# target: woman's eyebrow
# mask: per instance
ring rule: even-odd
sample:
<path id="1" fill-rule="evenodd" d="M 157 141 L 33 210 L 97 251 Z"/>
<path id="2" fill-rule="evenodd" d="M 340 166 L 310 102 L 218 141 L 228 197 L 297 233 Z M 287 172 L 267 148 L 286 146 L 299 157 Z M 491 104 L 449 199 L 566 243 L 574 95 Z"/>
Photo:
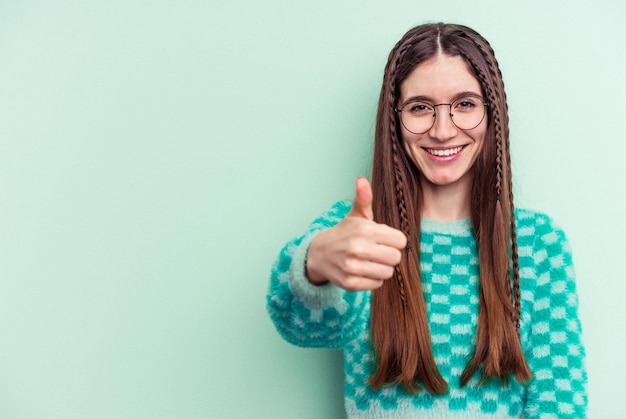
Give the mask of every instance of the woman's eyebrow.
<path id="1" fill-rule="evenodd" d="M 460 98 L 469 96 L 479 98 L 483 101 L 483 96 L 480 94 L 473 91 L 465 91 L 454 94 L 450 99 L 449 104 Z M 430 97 L 425 95 L 415 95 L 410 97 L 402 103 L 404 104 L 412 102 L 420 101 L 435 104 L 436 101 Z"/>

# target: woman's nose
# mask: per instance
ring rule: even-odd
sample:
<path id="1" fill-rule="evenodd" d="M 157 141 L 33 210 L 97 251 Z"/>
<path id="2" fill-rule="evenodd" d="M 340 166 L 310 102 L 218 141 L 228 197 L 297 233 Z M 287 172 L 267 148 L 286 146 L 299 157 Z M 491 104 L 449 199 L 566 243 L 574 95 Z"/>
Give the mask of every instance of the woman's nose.
<path id="1" fill-rule="evenodd" d="M 447 104 L 441 104 L 435 106 L 434 122 L 429 133 L 431 137 L 440 141 L 446 141 L 457 135 L 458 129 L 452 120 L 453 116 L 451 112 L 451 105 Z M 438 111 L 437 107 L 442 107 Z"/>

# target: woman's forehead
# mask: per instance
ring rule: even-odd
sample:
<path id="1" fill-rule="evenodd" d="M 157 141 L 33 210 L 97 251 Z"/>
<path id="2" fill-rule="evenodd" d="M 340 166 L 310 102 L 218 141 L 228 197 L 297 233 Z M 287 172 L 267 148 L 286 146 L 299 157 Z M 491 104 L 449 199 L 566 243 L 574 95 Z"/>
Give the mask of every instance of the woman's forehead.
<path id="1" fill-rule="evenodd" d="M 463 92 L 471 92 L 481 96 L 482 88 L 480 83 L 465 60 L 459 56 L 452 56 L 440 54 L 432 58 L 421 63 L 413 69 L 409 75 L 402 83 L 400 87 L 400 100 L 404 101 L 412 97 L 423 97 L 438 101 L 447 101 Z"/>

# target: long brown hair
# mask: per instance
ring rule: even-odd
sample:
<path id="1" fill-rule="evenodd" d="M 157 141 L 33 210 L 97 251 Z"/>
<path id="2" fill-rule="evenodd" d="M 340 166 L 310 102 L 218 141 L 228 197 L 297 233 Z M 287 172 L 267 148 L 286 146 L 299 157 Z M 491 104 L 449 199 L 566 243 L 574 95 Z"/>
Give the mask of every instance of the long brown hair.
<path id="1" fill-rule="evenodd" d="M 449 24 L 427 24 L 410 29 L 392 50 L 386 65 L 377 113 L 372 178 L 374 219 L 378 222 L 387 224 L 404 232 L 408 239 L 407 249 L 392 278 L 373 293 L 370 319 L 375 369 L 369 381 L 373 388 L 394 383 L 402 384 L 409 392 L 416 392 L 422 383 L 431 393 L 446 393 L 448 384 L 438 370 L 432 351 L 426 304 L 420 278 L 420 218 L 423 202 L 419 171 L 405 153 L 395 108 L 401 84 L 416 66 L 440 53 L 463 58 L 480 83 L 488 106 L 488 126 L 482 151 L 474 165 L 470 209 L 479 259 L 479 311 L 474 352 L 461 377 L 461 385 L 465 385 L 479 368 L 484 380 L 496 378 L 506 382 L 512 373 L 519 382 L 530 380 L 531 373 L 522 351 L 519 332 L 520 310 L 519 272 L 509 150 L 508 110 L 502 76 L 491 46 L 480 34 L 465 26 Z"/>

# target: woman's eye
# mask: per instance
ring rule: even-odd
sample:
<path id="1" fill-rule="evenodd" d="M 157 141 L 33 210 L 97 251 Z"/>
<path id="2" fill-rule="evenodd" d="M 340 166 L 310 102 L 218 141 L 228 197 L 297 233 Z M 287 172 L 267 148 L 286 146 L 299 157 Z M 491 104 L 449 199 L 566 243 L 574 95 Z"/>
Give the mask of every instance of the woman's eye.
<path id="1" fill-rule="evenodd" d="M 408 110 L 412 113 L 423 113 L 432 112 L 432 106 L 429 105 L 425 103 L 413 103 L 408 106 Z"/>
<path id="2" fill-rule="evenodd" d="M 454 105 L 454 109 L 463 110 L 470 110 L 476 107 L 477 105 L 475 100 L 471 99 L 462 99 L 460 100 L 455 102 Z"/>

